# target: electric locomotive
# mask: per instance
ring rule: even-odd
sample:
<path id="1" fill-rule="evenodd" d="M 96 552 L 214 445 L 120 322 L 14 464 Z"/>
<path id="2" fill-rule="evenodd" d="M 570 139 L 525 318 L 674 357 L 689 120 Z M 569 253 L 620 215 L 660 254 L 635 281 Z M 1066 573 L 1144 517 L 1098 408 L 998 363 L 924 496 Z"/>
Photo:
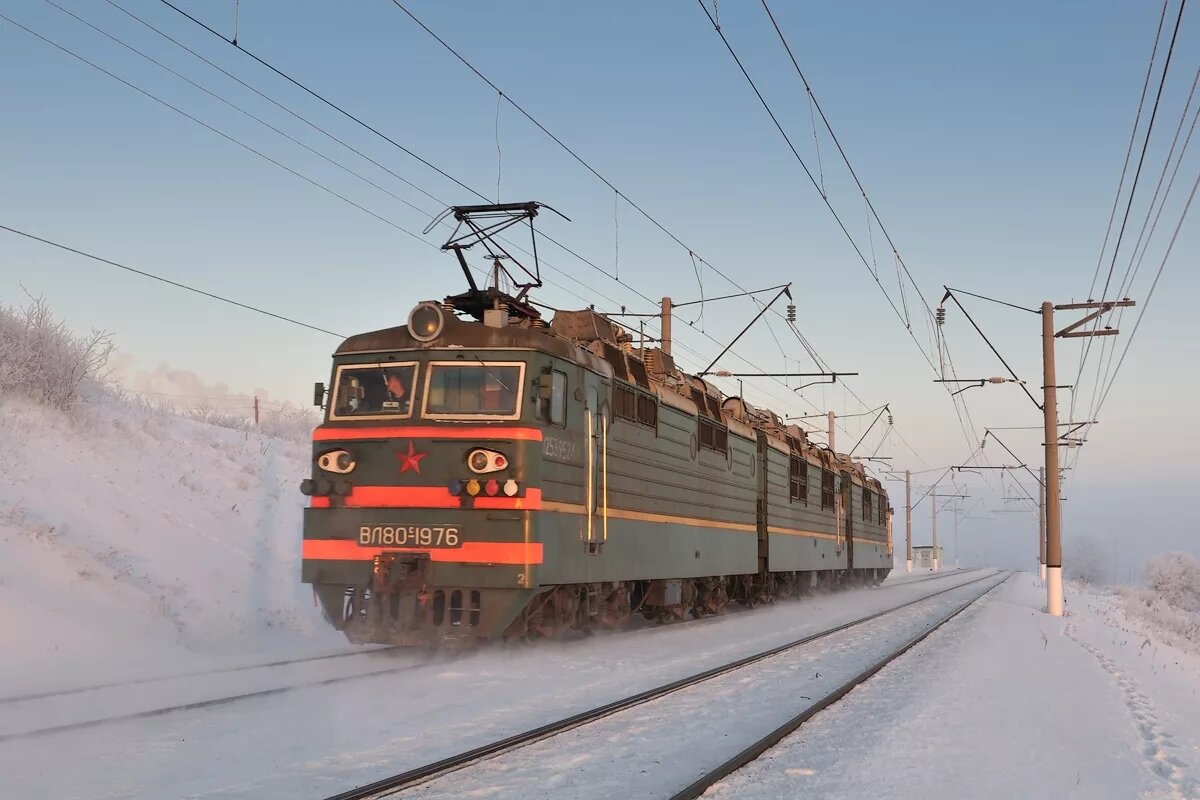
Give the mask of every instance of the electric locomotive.
<path id="1" fill-rule="evenodd" d="M 802 430 L 675 367 L 666 330 L 660 347 L 638 346 L 623 328 L 595 310 L 557 311 L 547 322 L 526 296 L 540 281 L 536 266 L 526 271 L 494 234 L 537 213 L 540 203 L 452 207 L 459 228 L 444 248 L 455 253 L 471 288 L 465 293 L 416 305 L 405 325 L 349 337 L 335 351 L 329 389 L 318 383 L 314 399 L 326 414 L 313 435 L 313 475 L 305 481 L 302 579 L 312 585 L 328 619 L 354 643 L 455 644 L 477 639 L 553 637 L 569 629 L 619 628 L 635 614 L 660 621 L 721 612 L 730 601 L 752 606 L 832 585 L 882 581 L 892 566 L 890 509 L 884 488 L 855 461 L 810 442 Z M 493 263 L 492 286 L 478 286 L 463 252 L 482 243 Z M 515 284 L 518 265 L 529 281 L 514 292 L 501 291 L 502 277 Z"/>

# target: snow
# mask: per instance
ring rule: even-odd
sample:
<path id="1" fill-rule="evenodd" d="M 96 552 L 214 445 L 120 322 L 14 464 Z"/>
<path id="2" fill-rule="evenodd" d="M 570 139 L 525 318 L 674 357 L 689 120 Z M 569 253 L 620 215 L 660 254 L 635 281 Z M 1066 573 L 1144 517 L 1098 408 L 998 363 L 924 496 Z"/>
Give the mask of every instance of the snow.
<path id="1" fill-rule="evenodd" d="M 1037 578 L 1023 573 L 961 615 L 752 764 L 708 792 L 712 798 L 774 798 L 784 796 L 921 798 L 1200 798 L 1200 696 L 1200 662 L 1162 644 L 1151 658 L 1120 628 L 1125 622 L 1113 602 L 1074 593 L 1067 618 L 1053 619 L 1042 613 L 1044 593 Z"/>
<path id="2" fill-rule="evenodd" d="M 0 615 L 7 653 L 0 663 L 0 685 L 5 696 L 143 678 L 350 649 L 324 623 L 299 578 L 300 508 L 296 487 L 308 470 L 308 448 L 296 442 L 197 423 L 170 413 L 101 394 L 66 413 L 0 394 L 0 440 L 4 441 L 5 480 L 0 481 Z"/>
<path id="3" fill-rule="evenodd" d="M 64 797 L 256 797 L 319 798 L 468 749 L 771 647 L 988 574 L 982 572 L 881 589 L 851 591 L 683 624 L 594 637 L 576 642 L 509 649 L 492 648 L 455 660 L 434 662 L 411 669 L 202 708 L 41 735 L 0 740 L 0 770 L 14 795 Z M 61 752 L 72 752 L 71 769 L 61 769 Z"/>
<path id="4" fill-rule="evenodd" d="M 783 724 L 808 705 L 829 694 L 873 662 L 910 641 L 935 622 L 994 583 L 990 581 L 958 589 L 683 690 L 579 728 L 406 792 L 406 797 L 434 800 L 445 798 L 578 798 L 667 797 L 750 745 L 761 736 Z"/>

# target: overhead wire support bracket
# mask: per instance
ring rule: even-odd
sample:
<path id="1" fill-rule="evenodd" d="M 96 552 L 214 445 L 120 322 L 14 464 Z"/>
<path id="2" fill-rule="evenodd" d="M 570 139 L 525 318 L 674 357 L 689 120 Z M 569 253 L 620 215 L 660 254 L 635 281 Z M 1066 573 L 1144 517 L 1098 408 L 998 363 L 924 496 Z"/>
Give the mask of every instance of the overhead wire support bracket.
<path id="1" fill-rule="evenodd" d="M 857 448 L 862 443 L 878 421 L 881 419 L 885 412 L 891 411 L 886 403 L 880 410 L 878 414 L 861 436 L 854 446 L 847 455 L 851 457 Z"/>
<path id="2" fill-rule="evenodd" d="M 840 376 L 856 376 L 860 374 L 856 372 L 823 372 L 811 373 L 791 372 L 769 373 L 765 372 L 745 373 L 736 373 L 723 370 L 716 370 L 710 374 L 719 377 L 831 377 L 835 379 Z"/>
<path id="3" fill-rule="evenodd" d="M 1064 328 L 1055 334 L 1055 338 L 1080 338 L 1097 336 L 1114 335 L 1119 333 L 1118 329 L 1108 327 L 1086 331 L 1076 330 L 1090 321 L 1097 319 L 1117 307 L 1132 307 L 1136 303 L 1128 298 L 1120 301 L 1107 301 L 1061 304 L 1054 306 L 1055 310 L 1071 310 L 1092 309 L 1096 310 Z"/>
<path id="4" fill-rule="evenodd" d="M 1034 479 L 1039 485 L 1044 485 L 1041 479 L 1026 465 L 1016 455 L 1004 442 L 997 437 L 991 429 L 985 428 L 985 432 L 981 446 L 986 443 L 986 441 L 989 436 L 999 443 L 1001 447 L 1005 449 L 1007 453 L 1015 459 L 1020 462 L 1020 467 L 1026 470 Z"/>
<path id="5" fill-rule="evenodd" d="M 789 283 L 766 288 L 707 298 L 703 298 L 699 300 L 681 302 L 672 302 L 672 308 L 678 308 L 693 305 L 713 302 L 721 300 L 752 296 L 771 291 L 778 291 L 784 289 L 790 289 L 790 281 Z"/>
<path id="6" fill-rule="evenodd" d="M 946 292 L 939 307 L 948 299 L 952 299 L 960 310 L 983 339 L 988 346 L 1006 368 L 1014 382 L 1018 382 L 1025 393 L 1039 410 L 1043 410 L 1043 407 L 1029 391 L 1024 382 L 1016 374 L 966 310 L 956 296 L 955 291 L 945 286 Z"/>
<path id="7" fill-rule="evenodd" d="M 1010 383 L 1015 383 L 1024 384 L 1026 381 L 999 377 L 991 377 L 980 379 L 935 379 L 933 383 L 963 383 L 970 384 L 960 389 L 951 392 L 951 396 L 957 395 L 971 388 L 983 387 L 987 383 L 997 384 Z"/>
<path id="8" fill-rule="evenodd" d="M 1013 470 L 1027 467 L 1023 463 L 1015 466 L 999 465 L 981 465 L 973 464 L 971 465 L 962 465 L 952 466 L 951 469 L 959 472 L 968 471 L 991 470 Z"/>
<path id="9" fill-rule="evenodd" d="M 794 392 L 798 392 L 804 389 L 815 385 L 836 384 L 839 377 L 852 376 L 857 376 L 860 374 L 856 372 L 845 373 L 841 372 L 823 373 L 831 379 L 827 381 L 822 380 L 805 383 L 793 389 Z M 840 418 L 852 415 L 842 415 Z M 820 372 L 813 376 L 822 375 Z"/>
<path id="10" fill-rule="evenodd" d="M 781 286 L 779 291 L 772 300 L 764 304 L 763 307 L 732 341 L 722 350 L 704 370 L 698 373 L 697 377 L 703 377 L 710 374 L 714 366 L 769 309 L 780 296 L 787 295 L 788 299 L 792 299 L 790 288 L 791 282 Z"/>

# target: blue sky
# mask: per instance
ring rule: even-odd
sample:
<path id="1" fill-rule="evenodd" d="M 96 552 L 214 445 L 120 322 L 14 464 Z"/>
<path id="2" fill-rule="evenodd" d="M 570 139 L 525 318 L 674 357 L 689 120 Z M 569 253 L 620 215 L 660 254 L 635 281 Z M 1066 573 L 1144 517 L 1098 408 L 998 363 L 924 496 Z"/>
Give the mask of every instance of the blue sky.
<path id="1" fill-rule="evenodd" d="M 946 284 L 1028 305 L 1084 298 L 1099 254 L 1160 10 L 1147 3 L 777 3 L 771 6 L 891 235 L 931 306 Z M 697 3 L 411 3 L 409 7 L 531 113 L 704 258 L 748 287 L 793 281 L 801 330 L 835 369 L 862 373 L 849 386 L 870 406 L 890 402 L 898 431 L 881 443 L 878 428 L 862 445 L 919 470 L 963 461 L 984 426 L 1036 425 L 1037 411 L 1014 385 L 967 391 L 973 433 L 964 434 L 950 401 L 765 115 Z M 459 291 L 461 278 L 433 232 L 427 246 L 0 20 L 1 222 L 345 334 L 402 323 L 414 302 Z M 542 229 L 611 272 L 618 253 L 621 279 L 650 297 L 696 298 L 700 290 L 688 255 L 515 112 L 482 83 L 386 0 L 336 4 L 257 0 L 241 4 L 239 41 L 468 185 L 495 195 L 499 141 L 502 199 L 546 201 L 573 221 L 544 217 Z M 1188 222 L 1068 492 L 1066 524 L 1142 553 L 1168 546 L 1196 547 L 1189 508 L 1190 452 L 1200 443 L 1192 418 L 1200 338 L 1190 324 L 1198 289 L 1196 221 Z M 313 380 L 325 378 L 335 339 L 212 302 L 4 234 L 0 236 L 0 299 L 19 302 L 21 286 L 46 297 L 76 328 L 107 328 L 139 369 L 188 369 L 206 383 L 302 404 Z M 298 147 L 38 0 L 14 0 L 4 14 L 418 235 L 439 205 L 276 109 L 104 2 L 55 1 L 424 210 L 423 214 Z M 898 300 L 890 255 L 823 130 L 815 144 L 805 94 L 759 3 L 720 3 L 723 29 L 864 250 L 873 238 L 885 284 Z M 463 190 L 320 104 L 153 0 L 115 1 L 447 203 L 473 202 Z M 1139 193 L 1143 201 L 1152 189 L 1200 58 L 1200 23 L 1185 16 Z M 998 476 L 962 476 L 981 504 L 963 524 L 964 551 L 1024 558 L 1015 515 L 999 515 Z M 1038 318 L 975 302 L 967 306 L 1036 395 L 1040 380 Z M 651 310 L 635 294 L 554 247 L 545 246 L 546 276 L 605 307 Z M 841 386 L 795 393 L 777 382 L 751 381 L 746 395 L 785 413 L 864 410 Z M 765 370 L 815 369 L 784 325 L 755 329 L 734 350 Z M 960 375 L 1002 375 L 1002 366 L 953 308 L 945 329 Z M 1200 162 L 1190 151 L 1132 294 L 1142 300 Z M 724 342 L 754 313 L 748 301 L 733 301 L 706 308 L 704 331 Z M 676 333 L 689 367 L 701 367 L 722 348 L 695 330 Z M 234 2 L 180 3 L 223 33 L 232 33 Z M 1011 431 L 1003 438 L 1030 464 L 1041 456 L 1037 431 Z M 550 286 L 539 297 L 554 306 L 578 307 L 580 300 Z M 1078 345 L 1064 342 L 1058 360 L 1073 379 Z M 841 437 L 858 438 L 871 417 L 847 418 Z M 708 297 L 732 288 L 707 270 L 702 279 Z M 1135 235 L 1146 208 L 1135 202 L 1131 225 Z M 928 539 L 927 520 L 917 516 L 918 541 Z"/>

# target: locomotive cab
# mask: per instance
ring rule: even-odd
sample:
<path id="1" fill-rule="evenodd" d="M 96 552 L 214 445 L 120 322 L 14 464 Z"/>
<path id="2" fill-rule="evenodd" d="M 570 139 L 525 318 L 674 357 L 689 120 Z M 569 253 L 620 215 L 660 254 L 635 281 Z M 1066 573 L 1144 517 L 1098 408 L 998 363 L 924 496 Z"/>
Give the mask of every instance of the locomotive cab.
<path id="1" fill-rule="evenodd" d="M 536 512 L 543 508 L 543 448 L 557 459 L 557 481 L 581 484 L 585 429 L 586 373 L 579 351 L 531 327 L 490 326 L 460 319 L 435 303 L 421 303 L 410 317 L 409 325 L 351 337 L 335 353 L 324 423 L 314 431 L 312 475 L 300 488 L 310 499 L 304 516 L 303 581 L 311 583 L 328 619 L 354 642 L 420 644 L 499 636 L 534 594 L 545 555 Z M 562 498 L 582 503 L 581 496 Z"/>

